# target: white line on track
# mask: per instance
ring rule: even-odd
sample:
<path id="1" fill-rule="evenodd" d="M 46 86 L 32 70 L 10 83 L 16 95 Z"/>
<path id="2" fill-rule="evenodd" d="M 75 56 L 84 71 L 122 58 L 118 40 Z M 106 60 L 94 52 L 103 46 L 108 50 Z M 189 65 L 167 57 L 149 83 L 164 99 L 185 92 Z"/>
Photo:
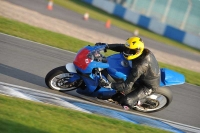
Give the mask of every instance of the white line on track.
<path id="1" fill-rule="evenodd" d="M 10 35 L 3 33 L 0 32 L 0 34 L 11 37 L 22 40 L 29 42 L 35 43 L 43 46 L 52 48 L 63 51 L 68 52 L 73 54 L 77 54 L 74 52 L 70 51 L 58 48 L 44 44 L 37 42 L 29 40 L 22 38 Z"/>

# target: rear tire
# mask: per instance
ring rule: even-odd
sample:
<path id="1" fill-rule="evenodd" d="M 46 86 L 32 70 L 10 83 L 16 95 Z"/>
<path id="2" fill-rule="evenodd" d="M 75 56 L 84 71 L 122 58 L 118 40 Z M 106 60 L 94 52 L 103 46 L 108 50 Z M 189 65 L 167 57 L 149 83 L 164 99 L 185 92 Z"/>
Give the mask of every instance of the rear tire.
<path id="1" fill-rule="evenodd" d="M 73 74 L 67 71 L 65 66 L 61 66 L 56 68 L 55 68 L 48 73 L 45 78 L 45 82 L 46 84 L 50 89 L 62 91 L 70 91 L 75 89 L 80 86 L 84 84 L 82 79 L 77 80 L 73 82 L 68 82 L 68 81 L 73 75 Z"/>
<path id="2" fill-rule="evenodd" d="M 173 98 L 172 93 L 168 88 L 162 87 L 164 88 L 158 88 L 155 93 L 154 93 L 149 96 L 148 96 L 144 99 L 143 100 L 147 101 L 145 102 L 141 105 L 140 106 L 136 105 L 136 107 L 134 109 L 138 111 L 147 113 L 156 112 L 162 110 L 168 106 L 171 102 Z"/>

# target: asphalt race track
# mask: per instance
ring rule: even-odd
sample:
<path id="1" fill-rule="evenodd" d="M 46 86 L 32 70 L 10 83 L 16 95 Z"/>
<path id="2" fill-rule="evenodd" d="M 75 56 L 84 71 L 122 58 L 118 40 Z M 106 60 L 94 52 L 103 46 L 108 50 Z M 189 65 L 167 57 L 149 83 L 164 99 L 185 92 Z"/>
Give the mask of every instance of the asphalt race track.
<path id="1" fill-rule="evenodd" d="M 63 93 L 47 89 L 47 88 L 44 82 L 44 78 L 47 72 L 54 68 L 58 66 L 64 65 L 68 62 L 72 62 L 75 54 L 70 52 L 54 48 L 39 44 L 5 35 L 0 34 L 0 81 L 8 83 L 22 86 L 40 90 L 58 94 L 66 96 L 75 96 L 82 97 L 75 92 Z M 173 92 L 174 98 L 170 106 L 164 110 L 156 113 L 152 113 L 148 115 L 176 122 L 193 126 L 200 128 L 200 114 L 199 116 L 200 108 L 200 87 L 187 84 L 171 87 L 169 89 Z M 71 11 L 62 8 L 58 6 L 54 5 L 54 8 L 57 8 L 56 12 L 48 12 L 46 9 L 46 5 L 47 1 L 41 0 L 22 0 L 18 1 L 14 0 L 6 0 L 13 3 L 38 12 L 42 14 L 67 21 L 94 30 L 120 38 L 125 39 L 132 34 L 114 27 L 110 30 L 105 31 L 102 27 L 103 23 L 93 20 L 87 21 L 90 23 L 84 23 L 84 21 L 79 21 L 82 16 Z M 169 46 L 163 45 L 157 42 L 151 40 L 147 38 L 145 38 L 146 45 L 156 49 L 170 53 L 172 55 L 176 55 L 193 60 L 200 61 L 199 55 L 188 53 L 179 49 Z M 88 100 L 94 100 L 93 98 Z"/>
<path id="2" fill-rule="evenodd" d="M 0 33 L 0 81 L 3 82 L 12 84 L 31 88 L 58 94 L 66 96 L 76 96 L 81 97 L 75 92 L 63 93 L 51 90 L 47 88 L 44 82 L 44 78 L 48 71 L 58 66 L 64 65 L 68 62 L 72 61 L 75 55 L 74 53 L 58 49 L 28 41 L 10 36 L 5 35 Z M 187 84 L 171 87 L 169 89 L 173 92 L 174 98 L 172 102 L 169 107 L 159 112 L 148 114 L 147 115 L 156 117 L 188 125 L 196 127 L 200 127 L 200 114 L 199 116 L 200 109 L 199 105 L 200 97 L 199 98 L 200 92 L 200 87 L 188 84 Z M 94 99 L 88 99 L 91 101 L 97 102 Z"/>

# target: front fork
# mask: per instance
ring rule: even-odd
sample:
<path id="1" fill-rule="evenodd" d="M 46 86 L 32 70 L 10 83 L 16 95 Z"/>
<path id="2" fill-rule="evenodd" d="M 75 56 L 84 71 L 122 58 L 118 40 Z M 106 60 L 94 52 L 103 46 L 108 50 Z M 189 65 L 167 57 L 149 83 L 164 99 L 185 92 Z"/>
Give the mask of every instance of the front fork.
<path id="1" fill-rule="evenodd" d="M 108 83 L 109 84 L 110 83 L 106 78 L 102 76 L 101 71 L 104 69 L 98 68 L 97 67 L 97 72 L 99 75 L 99 80 L 102 80 Z M 98 82 L 99 82 L 99 81 L 98 80 Z"/>

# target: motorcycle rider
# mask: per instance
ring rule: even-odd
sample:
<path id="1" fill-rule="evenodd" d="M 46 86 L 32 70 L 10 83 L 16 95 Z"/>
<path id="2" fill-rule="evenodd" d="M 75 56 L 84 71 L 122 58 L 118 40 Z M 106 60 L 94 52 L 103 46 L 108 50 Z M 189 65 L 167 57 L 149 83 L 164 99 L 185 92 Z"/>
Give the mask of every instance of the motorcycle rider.
<path id="1" fill-rule="evenodd" d="M 125 109 L 134 108 L 134 106 L 138 104 L 139 106 L 141 103 L 136 102 L 140 99 L 144 98 L 149 95 L 153 92 L 159 87 L 160 79 L 160 69 L 157 61 L 154 55 L 149 49 L 145 48 L 144 49 L 144 44 L 143 40 L 139 37 L 131 37 L 127 39 L 125 44 L 112 44 L 100 43 L 96 43 L 96 45 L 106 45 L 106 48 L 117 52 L 123 52 L 123 54 L 124 58 L 128 61 L 131 68 L 131 71 L 127 78 L 124 82 L 107 84 L 109 83 L 102 80 L 101 79 L 99 85 L 105 87 L 110 87 L 122 93 L 123 95 L 119 97 L 115 96 L 112 98 L 118 101 L 118 103 L 122 105 Z"/>

